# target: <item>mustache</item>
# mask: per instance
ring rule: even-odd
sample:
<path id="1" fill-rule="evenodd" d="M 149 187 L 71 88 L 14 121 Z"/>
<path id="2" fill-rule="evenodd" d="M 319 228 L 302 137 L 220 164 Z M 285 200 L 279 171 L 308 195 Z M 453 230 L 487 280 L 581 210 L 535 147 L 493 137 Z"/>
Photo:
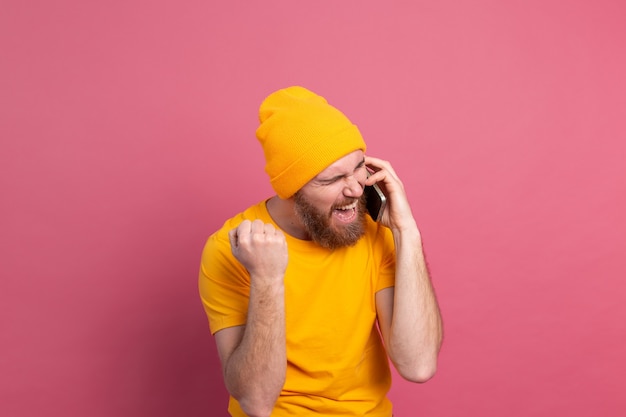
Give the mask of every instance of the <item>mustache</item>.
<path id="1" fill-rule="evenodd" d="M 342 201 L 332 205 L 331 210 L 331 211 L 339 208 L 353 204 L 354 202 L 358 202 L 360 203 L 356 206 L 358 207 L 365 202 L 365 196 L 364 194 L 360 196 L 362 197 L 356 198 L 349 198 L 342 200 Z"/>

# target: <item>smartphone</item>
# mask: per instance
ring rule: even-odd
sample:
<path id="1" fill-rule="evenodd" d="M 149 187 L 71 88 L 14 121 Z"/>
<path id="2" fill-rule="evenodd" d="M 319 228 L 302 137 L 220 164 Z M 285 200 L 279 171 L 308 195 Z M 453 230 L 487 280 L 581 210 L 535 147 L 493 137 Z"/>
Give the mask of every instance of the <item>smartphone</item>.
<path id="1" fill-rule="evenodd" d="M 376 183 L 371 186 L 365 186 L 364 191 L 366 198 L 366 204 L 367 210 L 372 219 L 379 222 L 382 217 L 387 201 L 386 197 L 383 193 L 380 188 Z"/>

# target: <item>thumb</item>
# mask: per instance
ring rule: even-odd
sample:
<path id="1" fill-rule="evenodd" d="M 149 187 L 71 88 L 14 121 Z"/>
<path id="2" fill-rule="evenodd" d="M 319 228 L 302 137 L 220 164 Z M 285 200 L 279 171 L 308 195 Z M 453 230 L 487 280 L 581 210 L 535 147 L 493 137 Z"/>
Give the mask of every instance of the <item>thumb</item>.
<path id="1" fill-rule="evenodd" d="M 238 247 L 238 240 L 237 233 L 237 229 L 231 229 L 228 234 L 231 247 L 231 249 L 234 249 Z"/>

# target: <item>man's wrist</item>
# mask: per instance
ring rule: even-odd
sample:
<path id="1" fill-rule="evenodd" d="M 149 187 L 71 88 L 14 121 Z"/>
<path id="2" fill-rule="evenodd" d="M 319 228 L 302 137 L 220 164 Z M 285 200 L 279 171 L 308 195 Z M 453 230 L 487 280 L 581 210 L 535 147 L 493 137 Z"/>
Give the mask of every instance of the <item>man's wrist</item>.
<path id="1" fill-rule="evenodd" d="M 398 227 L 395 227 L 391 229 L 393 235 L 395 239 L 405 239 L 412 240 L 421 245 L 421 234 L 417 226 L 416 222 L 413 220 Z"/>

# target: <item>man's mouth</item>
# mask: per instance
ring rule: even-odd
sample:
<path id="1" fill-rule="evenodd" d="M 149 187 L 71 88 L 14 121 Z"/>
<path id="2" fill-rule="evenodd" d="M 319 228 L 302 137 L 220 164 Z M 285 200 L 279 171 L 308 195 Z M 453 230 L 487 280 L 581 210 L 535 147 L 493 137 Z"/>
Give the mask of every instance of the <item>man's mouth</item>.
<path id="1" fill-rule="evenodd" d="M 349 204 L 341 206 L 335 207 L 332 211 L 333 217 L 343 223 L 350 223 L 356 218 L 357 214 L 357 210 L 358 200 L 356 200 Z"/>

